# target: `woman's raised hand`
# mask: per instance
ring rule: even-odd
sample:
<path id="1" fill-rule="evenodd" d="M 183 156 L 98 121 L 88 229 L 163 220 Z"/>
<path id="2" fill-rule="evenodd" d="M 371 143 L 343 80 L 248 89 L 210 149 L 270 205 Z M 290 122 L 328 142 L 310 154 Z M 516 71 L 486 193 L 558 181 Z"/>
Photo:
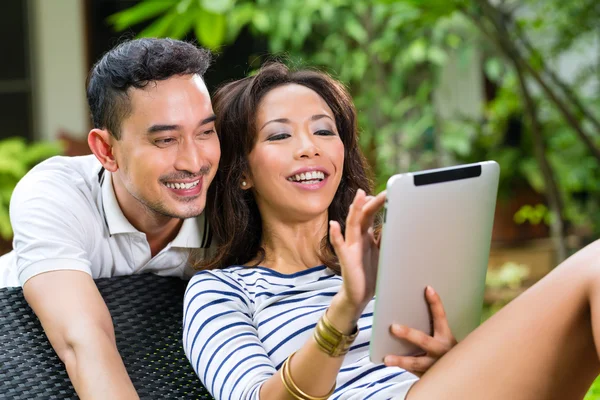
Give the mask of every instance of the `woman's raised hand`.
<path id="1" fill-rule="evenodd" d="M 385 203 L 385 191 L 376 196 L 367 196 L 363 190 L 359 189 L 350 208 L 346 222 L 345 235 L 342 235 L 341 228 L 338 222 L 330 221 L 330 240 L 340 262 L 343 280 L 343 284 L 339 294 L 346 306 L 352 308 L 359 314 L 374 295 L 376 283 L 377 267 L 379 255 L 379 244 L 374 235 L 373 226 L 376 214 Z"/>

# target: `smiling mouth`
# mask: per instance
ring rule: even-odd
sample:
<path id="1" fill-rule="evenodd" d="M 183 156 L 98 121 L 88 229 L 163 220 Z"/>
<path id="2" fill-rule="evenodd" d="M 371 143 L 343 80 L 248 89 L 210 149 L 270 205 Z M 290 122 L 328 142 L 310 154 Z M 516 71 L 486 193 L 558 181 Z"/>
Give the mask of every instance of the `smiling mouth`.
<path id="1" fill-rule="evenodd" d="M 167 182 L 166 181 L 165 186 L 171 189 L 187 190 L 195 188 L 200 182 L 200 179 L 197 180 L 192 182 L 187 183 Z"/>
<path id="2" fill-rule="evenodd" d="M 325 173 L 321 171 L 311 171 L 313 172 L 308 172 L 294 175 L 287 178 L 288 181 L 293 182 L 304 184 L 314 184 L 322 182 L 326 177 Z"/>

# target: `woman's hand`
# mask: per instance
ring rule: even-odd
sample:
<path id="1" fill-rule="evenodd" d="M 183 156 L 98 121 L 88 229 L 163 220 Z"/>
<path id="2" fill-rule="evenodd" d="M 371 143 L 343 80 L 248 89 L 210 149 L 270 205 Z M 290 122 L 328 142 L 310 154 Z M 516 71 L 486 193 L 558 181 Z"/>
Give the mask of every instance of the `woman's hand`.
<path id="1" fill-rule="evenodd" d="M 385 357 L 384 362 L 387 366 L 397 366 L 411 372 L 416 375 L 420 376 L 433 366 L 436 361 L 453 348 L 457 343 L 452 333 L 447 320 L 445 311 L 440 296 L 430 287 L 426 287 L 425 296 L 429 306 L 433 320 L 433 337 L 419 330 L 396 324 L 392 325 L 390 328 L 391 333 L 399 339 L 403 339 L 421 348 L 426 353 L 419 356 L 399 356 L 389 355 Z"/>
<path id="2" fill-rule="evenodd" d="M 330 240 L 341 265 L 343 284 L 338 294 L 345 307 L 354 311 L 358 317 L 368 302 L 373 298 L 376 284 L 377 267 L 379 255 L 379 244 L 374 237 L 373 226 L 376 214 L 385 203 L 385 191 L 375 197 L 367 196 L 363 190 L 359 189 L 351 206 L 346 220 L 345 237 L 342 235 L 339 223 L 335 221 L 330 221 Z"/>

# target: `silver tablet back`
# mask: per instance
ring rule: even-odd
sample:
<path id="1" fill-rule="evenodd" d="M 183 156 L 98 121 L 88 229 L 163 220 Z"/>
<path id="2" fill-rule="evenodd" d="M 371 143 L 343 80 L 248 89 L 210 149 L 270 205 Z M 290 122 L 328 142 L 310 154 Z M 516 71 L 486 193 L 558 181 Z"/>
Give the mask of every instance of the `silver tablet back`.
<path id="1" fill-rule="evenodd" d="M 372 362 L 381 362 L 387 354 L 406 355 L 418 353 L 419 349 L 392 336 L 389 331 L 391 323 L 400 323 L 431 334 L 431 325 L 429 311 L 423 292 L 428 284 L 440 294 L 452 332 L 459 341 L 478 326 L 480 320 L 499 177 L 499 165 L 495 162 L 489 161 L 480 163 L 413 173 L 395 175 L 388 181 L 385 213 L 380 255 L 370 353 Z"/>

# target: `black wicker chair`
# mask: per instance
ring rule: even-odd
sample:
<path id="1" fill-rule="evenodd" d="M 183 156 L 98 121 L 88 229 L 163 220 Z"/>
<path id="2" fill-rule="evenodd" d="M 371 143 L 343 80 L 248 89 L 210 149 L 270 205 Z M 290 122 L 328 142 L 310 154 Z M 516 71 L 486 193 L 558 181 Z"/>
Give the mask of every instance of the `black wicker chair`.
<path id="1" fill-rule="evenodd" d="M 131 276 L 96 280 L 97 285 L 108 306 L 113 319 L 118 347 L 133 383 L 142 399 L 212 399 L 195 374 L 184 354 L 181 341 L 182 304 L 186 282 L 175 278 L 166 278 L 152 275 Z M 50 345 L 37 318 L 26 302 L 20 288 L 0 288 L 0 399 L 76 399 L 77 396 L 61 362 Z"/>

